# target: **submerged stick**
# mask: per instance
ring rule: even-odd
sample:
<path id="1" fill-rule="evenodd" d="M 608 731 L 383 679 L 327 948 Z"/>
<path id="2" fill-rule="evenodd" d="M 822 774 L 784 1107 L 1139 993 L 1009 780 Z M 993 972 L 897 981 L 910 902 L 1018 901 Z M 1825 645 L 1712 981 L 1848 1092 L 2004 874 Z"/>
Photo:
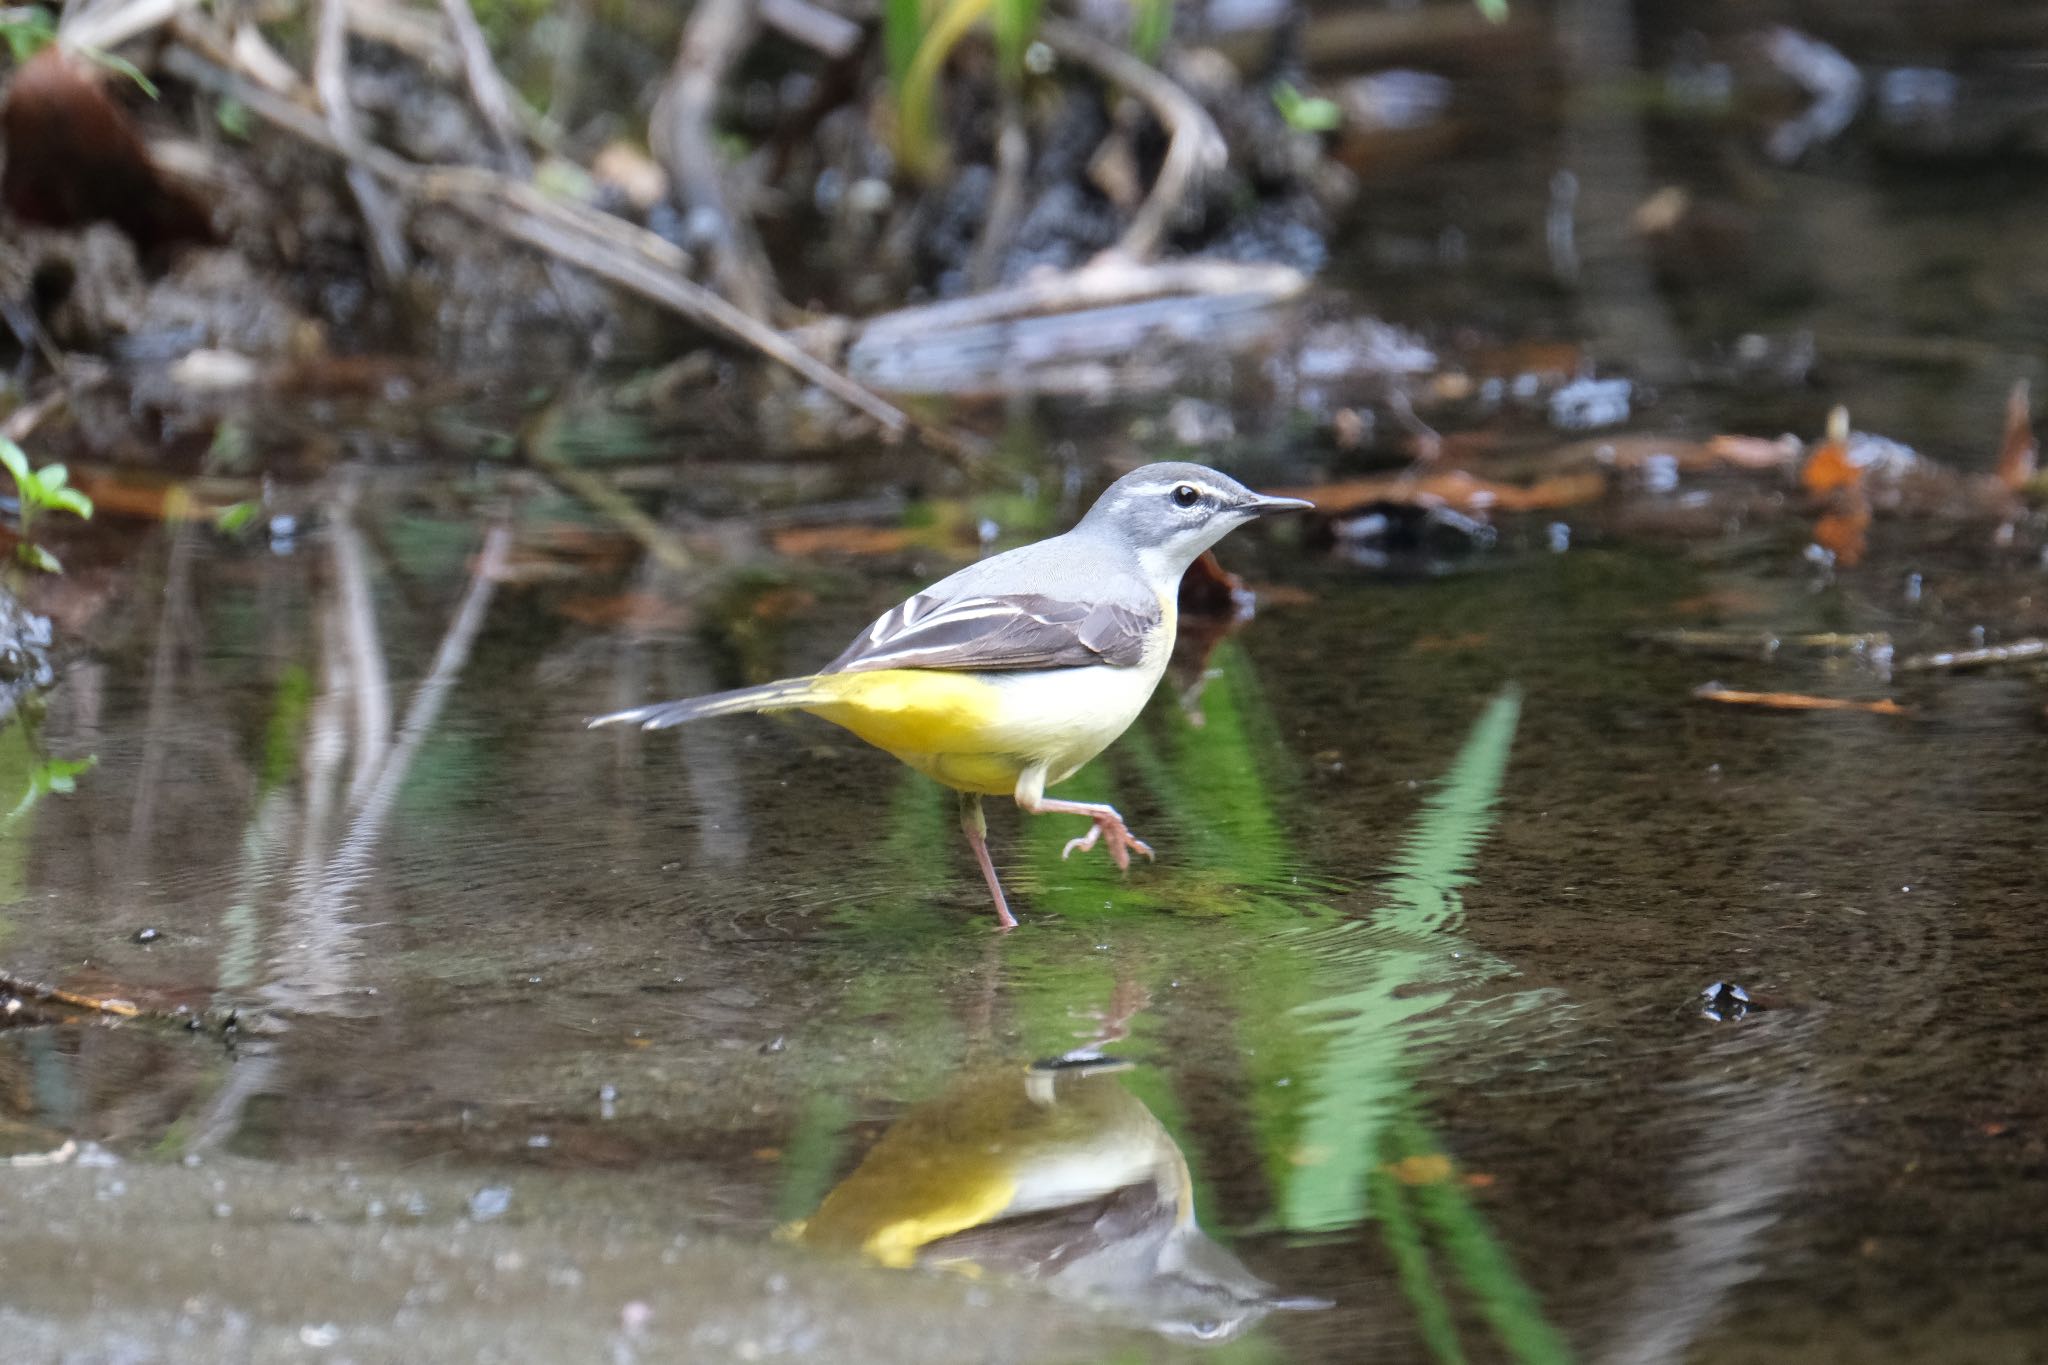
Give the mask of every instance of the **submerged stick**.
<path id="1" fill-rule="evenodd" d="M 1943 671 L 1962 670 L 2001 664 L 2027 662 L 2048 659 L 2048 639 L 2031 638 L 2000 645 L 1957 651 L 1939 652 L 1910 656 L 1898 666 L 1904 671 Z"/>
<path id="2" fill-rule="evenodd" d="M 1056 53 L 1089 68 L 1145 103 L 1169 134 L 1169 147 L 1153 186 L 1114 250 L 1141 261 L 1156 253 L 1175 217 L 1186 207 L 1202 177 L 1222 168 L 1227 162 L 1227 145 L 1209 113 L 1174 81 L 1150 65 L 1079 26 L 1048 18 L 1042 24 L 1039 35 Z"/>
<path id="3" fill-rule="evenodd" d="M 59 1004 L 120 1018 L 138 1018 L 143 1012 L 138 1006 L 124 999 L 112 997 L 96 997 L 66 990 L 0 971 L 0 990 L 20 997 Z"/>
<path id="4" fill-rule="evenodd" d="M 1693 695 L 1697 699 L 1719 703 L 1754 706 L 1768 709 L 1798 711 L 1853 711 L 1884 715 L 1904 716 L 1911 713 L 1892 699 L 1860 700 L 1794 693 L 1745 691 L 1725 688 L 1710 682 L 1695 689 Z"/>

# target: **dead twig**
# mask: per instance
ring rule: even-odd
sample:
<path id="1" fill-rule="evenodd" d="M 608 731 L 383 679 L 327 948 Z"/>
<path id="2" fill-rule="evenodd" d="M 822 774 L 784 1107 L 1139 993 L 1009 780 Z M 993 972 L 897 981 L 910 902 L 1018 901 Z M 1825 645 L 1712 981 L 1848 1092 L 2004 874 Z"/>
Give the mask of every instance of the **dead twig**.
<path id="1" fill-rule="evenodd" d="M 981 456 L 979 445 L 943 427 L 919 421 L 802 348 L 788 336 L 745 314 L 720 296 L 682 276 L 687 255 L 657 235 L 587 207 L 548 199 L 532 188 L 485 169 L 430 170 L 379 148 L 361 145 L 355 152 L 356 163 L 394 186 L 460 212 L 488 230 L 523 243 L 609 281 L 766 356 L 877 422 L 891 438 L 914 432 L 930 447 L 963 463 Z M 164 57 L 167 69 L 191 82 L 233 95 L 265 122 L 334 155 L 347 155 L 337 137 L 317 117 L 245 79 L 216 55 L 217 47 L 201 43 L 174 48 Z"/>
<path id="2" fill-rule="evenodd" d="M 1227 164 L 1227 145 L 1213 120 L 1202 106 L 1176 83 L 1150 65 L 1077 25 L 1047 18 L 1039 35 L 1057 54 L 1089 68 L 1145 103 L 1169 134 L 1169 147 L 1153 186 L 1113 251 L 1135 260 L 1145 260 L 1157 251 L 1168 230 L 1198 190 L 1202 178 Z"/>
<path id="3" fill-rule="evenodd" d="M 851 55 L 862 40 L 862 27 L 854 21 L 806 0 L 759 0 L 759 13 L 763 23 L 795 41 L 811 48 L 831 60 L 839 60 Z"/>
<path id="4" fill-rule="evenodd" d="M 995 185 L 988 202 L 988 210 L 967 267 L 968 288 L 979 293 L 995 285 L 1003 259 L 1023 215 L 1029 158 L 1029 142 L 1014 93 L 1004 91 L 1002 121 L 996 144 Z"/>
<path id="5" fill-rule="evenodd" d="M 354 107 L 347 88 L 347 0 L 320 0 L 313 80 L 335 148 L 347 163 L 344 176 L 365 223 L 372 258 L 388 286 L 401 282 L 409 271 L 409 254 L 397 210 L 363 160 L 365 145 L 357 126 Z"/>
<path id="6" fill-rule="evenodd" d="M 126 999 L 92 996 L 66 990 L 0 971 L 0 991 L 23 998 L 60 1004 L 79 1009 L 121 1018 L 139 1017 L 144 1011 Z"/>
<path id="7" fill-rule="evenodd" d="M 1725 688 L 1713 682 L 1696 688 L 1693 694 L 1696 699 L 1727 704 L 1754 706 L 1769 709 L 1795 711 L 1852 711 L 1895 716 L 1909 715 L 1908 710 L 1892 699 L 1860 700 L 1795 693 L 1746 691 Z"/>
<path id="8" fill-rule="evenodd" d="M 723 167 L 710 133 L 719 90 L 730 70 L 752 41 L 756 26 L 753 0 L 699 0 L 686 23 L 670 77 L 654 105 L 649 131 L 651 149 L 670 177 L 672 190 L 685 209 L 690 235 L 706 245 L 712 281 L 727 300 L 750 316 L 767 322 L 776 301 L 765 254 L 747 221 L 734 211 L 725 183 Z"/>
<path id="9" fill-rule="evenodd" d="M 70 7 L 60 26 L 60 40 L 74 50 L 105 51 L 167 23 L 181 11 L 195 6 L 198 0 L 113 0 L 104 4 Z"/>
<path id="10" fill-rule="evenodd" d="M 1899 665 L 1901 671 L 1958 671 L 2003 664 L 2030 662 L 2048 659 L 2048 639 L 2030 638 L 2005 644 L 1958 651 L 1940 652 L 1910 656 Z"/>
<path id="11" fill-rule="evenodd" d="M 523 142 L 518 117 L 514 110 L 508 88 L 489 51 L 487 40 L 467 0 L 441 0 L 441 8 L 456 43 L 465 82 L 473 103 L 495 141 L 510 173 L 521 179 L 530 178 L 533 165 Z"/>
<path id="12" fill-rule="evenodd" d="M 542 472 L 548 480 L 606 516 L 640 543 L 657 564 L 682 573 L 695 567 L 694 558 L 678 537 L 642 511 L 638 505 L 602 476 L 564 460 L 555 454 L 560 407 L 550 407 L 521 435 L 520 448 L 526 460 Z"/>

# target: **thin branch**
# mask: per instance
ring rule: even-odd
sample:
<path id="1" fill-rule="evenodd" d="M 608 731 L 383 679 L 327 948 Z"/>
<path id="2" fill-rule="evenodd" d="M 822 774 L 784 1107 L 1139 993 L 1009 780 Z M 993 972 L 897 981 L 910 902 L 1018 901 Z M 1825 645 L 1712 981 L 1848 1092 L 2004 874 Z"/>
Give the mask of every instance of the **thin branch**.
<path id="1" fill-rule="evenodd" d="M 345 178 L 365 223 L 372 258 L 387 285 L 401 282 L 409 272 L 409 255 L 397 211 L 372 173 L 362 164 L 365 145 L 357 127 L 354 107 L 347 88 L 347 0 L 320 0 L 313 77 L 328 129 L 337 148 L 346 161 Z"/>
<path id="2" fill-rule="evenodd" d="M 1174 81 L 1143 61 L 1077 25 L 1049 18 L 1040 27 L 1040 36 L 1057 54 L 1091 69 L 1145 103 L 1170 135 L 1168 150 L 1152 188 L 1114 250 L 1134 260 L 1145 260 L 1156 252 L 1169 229 L 1197 192 L 1202 179 L 1227 163 L 1227 144 L 1206 110 Z"/>
<path id="3" fill-rule="evenodd" d="M 710 130 L 721 85 L 751 41 L 756 28 L 753 0 L 699 0 L 687 21 L 669 80 L 656 102 L 650 121 L 650 145 L 669 175 L 673 191 L 687 213 L 691 235 L 707 244 L 712 281 L 729 301 L 752 317 L 766 322 L 776 301 L 764 252 L 746 220 L 734 212 L 725 184 L 723 167 Z"/>
<path id="4" fill-rule="evenodd" d="M 473 103 L 493 137 L 510 173 L 520 179 L 530 178 L 533 166 L 524 146 L 518 120 L 504 80 L 492 58 L 487 40 L 467 0 L 441 0 L 441 8 L 460 52 L 463 75 Z"/>
<path id="5" fill-rule="evenodd" d="M 988 201 L 987 213 L 967 266 L 968 289 L 978 292 L 991 288 L 997 281 L 1004 256 L 1009 247 L 1023 213 L 1029 158 L 1029 142 L 1014 93 L 1004 92 L 1001 125 L 996 144 L 995 185 Z"/>

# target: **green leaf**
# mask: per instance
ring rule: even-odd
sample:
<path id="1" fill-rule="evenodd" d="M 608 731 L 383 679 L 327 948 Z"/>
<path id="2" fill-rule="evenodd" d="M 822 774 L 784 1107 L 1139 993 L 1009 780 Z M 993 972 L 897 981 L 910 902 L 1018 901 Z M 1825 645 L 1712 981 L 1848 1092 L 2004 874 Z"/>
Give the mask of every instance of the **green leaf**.
<path id="1" fill-rule="evenodd" d="M 1133 53 L 1147 62 L 1156 62 L 1170 34 L 1173 14 L 1172 0 L 1134 0 L 1131 42 Z"/>
<path id="2" fill-rule="evenodd" d="M 0 40 L 4 40 L 14 61 L 19 64 L 23 62 L 54 40 L 56 32 L 55 22 L 49 12 L 39 7 L 14 12 L 14 17 L 0 19 Z"/>
<path id="3" fill-rule="evenodd" d="M 68 511 L 83 519 L 90 520 L 94 512 L 94 505 L 88 496 L 76 489 L 64 487 L 46 491 L 43 500 L 46 506 L 54 510 Z"/>
<path id="4" fill-rule="evenodd" d="M 253 135 L 253 121 L 251 112 L 246 104 L 232 98 L 223 98 L 215 108 L 215 122 L 223 133 L 239 141 L 249 141 Z"/>
<path id="5" fill-rule="evenodd" d="M 51 554 L 40 546 L 28 542 L 24 542 L 17 546 L 17 555 L 24 564 L 39 571 L 55 574 L 62 574 L 63 570 L 60 562 Z"/>
<path id="6" fill-rule="evenodd" d="M 1334 101 L 1321 97 L 1305 96 L 1289 83 L 1282 81 L 1272 87 L 1271 94 L 1275 107 L 1291 128 L 1306 132 L 1328 132 L 1338 127 L 1342 120 L 1341 111 Z"/>
<path id="7" fill-rule="evenodd" d="M 29 467 L 26 455 L 19 445 L 4 437 L 0 437 L 0 464 L 12 475 L 18 490 L 25 491 L 33 482 L 33 475 Z"/>
<path id="8" fill-rule="evenodd" d="M 1477 7 L 1484 18 L 1493 23 L 1504 23 L 1509 17 L 1508 0 L 1475 0 Z"/>
<path id="9" fill-rule="evenodd" d="M 160 98 L 160 91 L 140 70 L 127 60 L 112 53 L 92 48 L 82 48 L 79 53 L 93 63 L 133 81 L 152 101 Z"/>
<path id="10" fill-rule="evenodd" d="M 50 491 L 64 487 L 68 482 L 68 467 L 59 461 L 45 466 L 37 474 L 37 482 L 39 486 L 39 492 L 47 496 Z"/>
<path id="11" fill-rule="evenodd" d="M 261 500 L 245 500 L 231 505 L 221 510 L 216 516 L 215 525 L 222 534 L 235 535 L 248 527 L 262 514 Z"/>

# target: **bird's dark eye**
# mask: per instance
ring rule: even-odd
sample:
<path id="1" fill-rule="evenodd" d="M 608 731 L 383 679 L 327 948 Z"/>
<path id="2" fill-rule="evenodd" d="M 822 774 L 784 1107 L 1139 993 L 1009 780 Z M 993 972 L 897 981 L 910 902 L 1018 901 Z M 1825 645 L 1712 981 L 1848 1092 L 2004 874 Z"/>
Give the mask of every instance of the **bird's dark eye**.
<path id="1" fill-rule="evenodd" d="M 1183 484 L 1174 488 L 1171 494 L 1171 498 L 1177 506 L 1184 509 L 1194 507 L 1200 500 L 1200 492 L 1195 486 Z"/>

